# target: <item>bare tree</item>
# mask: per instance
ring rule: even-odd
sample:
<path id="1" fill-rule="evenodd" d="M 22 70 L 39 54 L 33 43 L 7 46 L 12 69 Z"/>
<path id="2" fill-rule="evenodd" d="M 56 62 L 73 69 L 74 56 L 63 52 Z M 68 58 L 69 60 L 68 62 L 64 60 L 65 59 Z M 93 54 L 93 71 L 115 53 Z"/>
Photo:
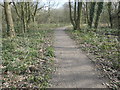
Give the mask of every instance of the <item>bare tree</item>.
<path id="1" fill-rule="evenodd" d="M 93 27 L 97 28 L 98 26 L 99 19 L 102 12 L 103 6 L 103 2 L 98 2 L 98 5 L 96 15 L 95 21 L 94 25 L 96 26 Z"/>
<path id="2" fill-rule="evenodd" d="M 118 33 L 119 37 L 118 35 L 118 39 L 120 42 L 120 0 L 119 2 L 118 11 L 117 16 L 118 14 L 118 31 L 119 29 Z"/>
<path id="3" fill-rule="evenodd" d="M 33 23 L 35 21 L 35 17 L 37 12 L 39 2 L 38 4 L 38 2 L 37 0 L 34 11 L 32 15 Z"/>
<path id="4" fill-rule="evenodd" d="M 118 13 L 118 28 L 120 31 L 120 0 L 119 2 L 118 11 L 117 15 Z M 119 35 L 120 35 L 120 34 L 119 33 Z"/>
<path id="5" fill-rule="evenodd" d="M 112 28 L 113 27 L 112 18 L 112 12 L 111 14 L 112 8 L 112 2 L 109 2 L 108 5 L 108 11 L 109 17 L 110 27 Z"/>
<path id="6" fill-rule="evenodd" d="M 70 17 L 71 23 L 73 26 L 74 31 L 75 30 L 79 30 L 80 28 L 80 19 L 82 7 L 82 2 L 78 1 L 80 0 L 75 0 L 74 5 L 74 16 L 72 18 L 72 11 L 71 7 L 72 9 L 71 2 L 70 0 L 69 1 L 69 7 Z"/>
<path id="7" fill-rule="evenodd" d="M 6 20 L 7 26 L 7 32 L 8 36 L 13 37 L 15 36 L 15 33 L 13 21 L 11 10 L 10 4 L 9 0 L 4 0 L 4 8 Z"/>
<path id="8" fill-rule="evenodd" d="M 95 8 L 96 2 L 91 2 L 89 13 L 89 17 L 88 24 L 91 29 L 92 26 L 94 15 Z"/>
<path id="9" fill-rule="evenodd" d="M 69 0 L 69 7 L 70 19 L 72 26 L 73 24 L 73 26 L 75 30 L 75 24 L 72 18 L 72 14 L 71 5 L 71 0 Z"/>
<path id="10" fill-rule="evenodd" d="M 78 1 L 78 6 L 77 11 L 78 17 L 77 15 L 77 19 L 76 23 L 77 21 L 76 25 L 77 27 L 75 28 L 79 30 L 80 28 L 80 20 L 82 7 L 82 2 Z"/>
<path id="11" fill-rule="evenodd" d="M 77 9 L 77 4 L 76 6 L 77 1 L 75 0 L 74 7 L 74 21 L 75 25 L 74 28 L 77 29 L 77 21 L 76 23 L 77 20 L 77 16 L 76 18 L 77 11 L 76 13 Z"/>
<path id="12" fill-rule="evenodd" d="M 89 21 L 88 14 L 88 2 L 86 2 L 86 7 L 85 5 L 86 11 L 86 22 L 88 23 L 89 22 L 88 19 Z"/>

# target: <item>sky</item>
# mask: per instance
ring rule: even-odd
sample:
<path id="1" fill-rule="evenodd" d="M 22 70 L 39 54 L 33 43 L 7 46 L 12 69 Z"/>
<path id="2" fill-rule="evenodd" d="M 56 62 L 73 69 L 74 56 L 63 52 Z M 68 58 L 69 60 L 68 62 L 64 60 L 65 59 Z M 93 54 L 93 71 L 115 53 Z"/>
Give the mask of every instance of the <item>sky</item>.
<path id="1" fill-rule="evenodd" d="M 45 2 L 50 1 L 54 2 L 54 1 L 59 3 L 59 6 L 62 6 L 64 3 L 70 1 L 68 0 L 7 0 L 10 1 L 22 1 L 20 2 L 24 1 L 28 1 L 26 2 L 31 1 L 40 1 L 41 3 L 41 1 Z M 84 2 L 88 1 L 86 2 L 94 1 L 101 2 L 99 1 L 110 2 L 108 1 L 114 2 L 118 2 L 120 0 L 80 0 L 80 1 Z M 0 2 L 3 2 L 5 0 L 0 0 Z M 75 0 L 70 0 L 73 1 Z"/>
<path id="2" fill-rule="evenodd" d="M 58 4 L 57 8 L 62 7 L 62 6 L 64 3 L 70 1 L 68 0 L 49 0 L 54 3 L 54 1 L 57 5 Z M 42 0 L 44 2 L 50 1 L 48 0 Z M 40 1 L 40 0 L 39 0 L 39 1 Z"/>
<path id="3" fill-rule="evenodd" d="M 43 3 L 47 3 L 47 1 L 55 2 L 57 5 L 57 7 L 55 5 L 55 9 L 56 8 L 62 7 L 62 6 L 64 3 L 69 1 L 70 0 L 38 0 L 40 2 L 42 1 Z M 24 0 L 25 1 L 35 1 L 33 2 L 38 1 L 36 0 Z M 23 0 L 13 0 L 14 1 L 21 1 L 22 3 Z M 5 0 L 0 0 L 0 3 L 4 1 Z M 11 0 L 9 0 L 9 1 L 13 1 Z"/>
<path id="4" fill-rule="evenodd" d="M 54 1 L 63 3 L 64 2 L 68 2 L 68 0 L 51 0 L 49 1 Z M 36 0 L 13 0 L 14 1 L 38 1 Z M 39 0 L 37 0 L 39 1 L 44 1 L 45 2 L 49 0 Z M 0 0 L 0 2 L 3 2 L 5 0 Z M 13 1 L 11 0 L 9 0 L 9 1 Z"/>
<path id="5" fill-rule="evenodd" d="M 112 2 L 116 2 L 120 0 L 79 0 L 84 2 L 87 1 L 87 2 L 94 1 L 99 1 L 97 2 L 102 1 L 107 2 L 111 1 Z M 39 0 L 38 1 L 42 1 L 46 2 L 47 1 L 51 1 L 60 2 L 62 4 L 69 1 L 69 0 Z M 14 0 L 13 1 L 37 1 L 37 0 Z M 0 2 L 3 2 L 5 0 L 0 0 Z M 10 1 L 12 1 L 13 0 L 9 0 Z M 71 1 L 75 1 L 73 0 L 71 0 Z"/>
<path id="6" fill-rule="evenodd" d="M 58 7 L 61 7 L 64 3 L 70 1 L 68 0 L 37 0 L 40 2 L 41 2 L 41 1 L 45 3 L 45 2 L 49 1 L 58 3 Z M 36 0 L 25 0 L 23 1 L 38 1 Z M 21 1 L 22 3 L 23 0 L 13 0 L 14 1 Z M 5 0 L 0 0 L 0 2 L 3 2 Z M 11 0 L 9 0 L 9 1 L 13 1 Z"/>

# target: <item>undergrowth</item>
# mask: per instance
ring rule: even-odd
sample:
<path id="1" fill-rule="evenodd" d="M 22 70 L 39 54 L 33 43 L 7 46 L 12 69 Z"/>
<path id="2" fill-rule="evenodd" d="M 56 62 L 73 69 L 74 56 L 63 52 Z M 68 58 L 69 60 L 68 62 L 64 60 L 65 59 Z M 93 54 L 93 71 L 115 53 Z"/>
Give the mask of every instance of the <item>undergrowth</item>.
<path id="1" fill-rule="evenodd" d="M 32 28 L 25 33 L 23 34 L 19 34 L 15 37 L 11 39 L 12 38 L 3 38 L 2 45 L 2 64 L 1 69 L 2 67 L 2 88 L 44 88 L 49 87 L 49 80 L 51 76 L 53 69 L 54 50 L 52 46 L 53 32 L 53 30 L 47 30 L 44 28 L 40 27 L 38 28 L 33 30 Z M 48 29 L 50 29 L 49 27 Z"/>
<path id="2" fill-rule="evenodd" d="M 95 59 L 94 57 L 94 62 L 100 65 L 101 67 L 102 65 L 102 70 L 106 73 L 110 80 L 110 84 L 108 85 L 109 87 L 114 89 L 117 90 L 120 88 L 120 49 L 119 51 L 120 47 L 120 42 L 116 39 L 118 38 L 115 34 L 115 33 L 113 34 L 114 30 L 115 32 L 116 30 L 107 29 L 103 28 L 99 29 L 95 30 L 97 29 L 93 29 L 85 28 L 87 29 L 75 30 L 67 30 L 67 32 L 79 45 L 82 50 L 86 52 L 90 55 L 94 55 Z"/>

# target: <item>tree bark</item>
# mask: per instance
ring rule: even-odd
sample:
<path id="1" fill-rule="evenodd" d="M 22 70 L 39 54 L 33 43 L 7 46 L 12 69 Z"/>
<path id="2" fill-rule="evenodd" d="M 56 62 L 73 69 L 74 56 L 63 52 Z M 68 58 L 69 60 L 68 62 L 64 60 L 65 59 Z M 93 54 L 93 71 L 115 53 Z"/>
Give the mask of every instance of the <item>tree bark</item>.
<path id="1" fill-rule="evenodd" d="M 75 0 L 74 5 L 74 16 L 72 17 L 71 3 L 70 0 L 69 1 L 69 8 L 70 12 L 69 10 L 70 14 L 70 19 L 72 26 L 73 24 L 73 29 L 75 30 L 79 30 L 80 28 L 80 19 L 82 6 L 82 2 L 78 1 L 80 0 Z"/>
<path id="2" fill-rule="evenodd" d="M 89 22 L 88 19 L 89 21 L 88 14 L 88 2 L 86 2 L 86 20 L 87 24 Z"/>
<path id="3" fill-rule="evenodd" d="M 27 29 L 26 25 L 25 14 L 24 6 L 24 2 L 21 2 L 21 17 L 23 25 L 23 33 L 25 33 Z"/>
<path id="4" fill-rule="evenodd" d="M 71 1 L 69 0 L 69 9 L 70 17 L 71 25 L 72 23 L 74 30 L 75 28 L 74 29 L 75 25 L 75 24 L 72 18 L 72 14 L 71 5 Z"/>
<path id="5" fill-rule="evenodd" d="M 30 4 L 29 1 L 27 5 L 28 7 L 28 16 L 27 23 L 30 23 L 31 19 L 31 12 L 30 8 Z"/>
<path id="6" fill-rule="evenodd" d="M 77 20 L 77 24 L 76 22 L 77 26 L 76 24 L 77 27 L 76 27 L 78 31 L 80 28 L 80 19 L 82 7 L 82 2 L 79 2 L 78 0 L 78 6 L 77 9 L 78 7 L 77 14 L 78 12 Z"/>
<path id="7" fill-rule="evenodd" d="M 35 9 L 33 13 L 33 17 L 31 18 L 33 18 L 33 22 L 35 22 L 35 17 L 37 12 L 38 6 L 38 0 L 35 6 Z"/>
<path id="8" fill-rule="evenodd" d="M 94 23 L 95 26 L 93 27 L 97 28 L 98 26 L 99 19 L 102 12 L 103 6 L 103 2 L 98 2 L 98 6 L 96 14 L 95 25 Z"/>
<path id="9" fill-rule="evenodd" d="M 88 24 L 91 29 L 92 27 L 92 26 L 94 15 L 95 8 L 96 2 L 91 2 L 89 15 L 89 19 L 88 22 L 89 20 Z"/>
<path id="10" fill-rule="evenodd" d="M 112 28 L 113 27 L 112 18 L 111 8 L 112 6 L 112 2 L 109 2 L 108 5 L 108 11 L 109 17 L 110 27 Z"/>
<path id="11" fill-rule="evenodd" d="M 18 17 L 21 18 L 19 13 L 18 10 L 17 6 L 16 5 L 14 1 L 13 4 Z"/>
<path id="12" fill-rule="evenodd" d="M 76 0 L 75 0 L 74 9 L 74 22 L 75 24 L 74 29 L 77 29 L 77 15 L 76 17 L 77 11 L 76 13 L 77 9 L 76 11 L 77 7 L 77 4 L 76 6 L 77 2 Z"/>
<path id="13" fill-rule="evenodd" d="M 4 6 L 5 14 L 7 25 L 7 32 L 8 36 L 13 37 L 15 36 L 15 33 L 13 21 L 11 10 L 10 3 L 9 5 L 9 0 L 4 0 Z"/>
<path id="14" fill-rule="evenodd" d="M 118 34 L 118 39 L 120 42 L 120 0 L 119 2 L 118 11 L 117 16 L 118 14 L 118 31 L 119 29 Z"/>
<path id="15" fill-rule="evenodd" d="M 118 28 L 120 31 L 120 2 L 119 0 L 118 12 Z M 119 33 L 119 35 L 120 35 L 120 34 Z"/>

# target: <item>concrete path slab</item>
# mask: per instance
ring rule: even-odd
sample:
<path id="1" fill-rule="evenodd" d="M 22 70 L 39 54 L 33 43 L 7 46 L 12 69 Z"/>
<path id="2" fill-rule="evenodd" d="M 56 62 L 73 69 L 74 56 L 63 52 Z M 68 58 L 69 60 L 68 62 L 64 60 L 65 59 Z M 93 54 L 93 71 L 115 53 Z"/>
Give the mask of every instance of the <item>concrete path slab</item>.
<path id="1" fill-rule="evenodd" d="M 55 52 L 56 60 L 55 58 L 56 66 L 56 71 L 53 76 L 51 81 L 52 83 L 52 88 L 107 88 L 101 84 L 105 81 L 99 78 L 98 79 L 97 71 L 95 71 L 93 64 L 91 62 L 85 54 L 83 54 L 81 50 L 77 48 L 76 44 L 75 43 L 65 32 L 65 27 L 63 28 L 59 28 L 55 30 L 55 40 L 54 44 Z"/>

